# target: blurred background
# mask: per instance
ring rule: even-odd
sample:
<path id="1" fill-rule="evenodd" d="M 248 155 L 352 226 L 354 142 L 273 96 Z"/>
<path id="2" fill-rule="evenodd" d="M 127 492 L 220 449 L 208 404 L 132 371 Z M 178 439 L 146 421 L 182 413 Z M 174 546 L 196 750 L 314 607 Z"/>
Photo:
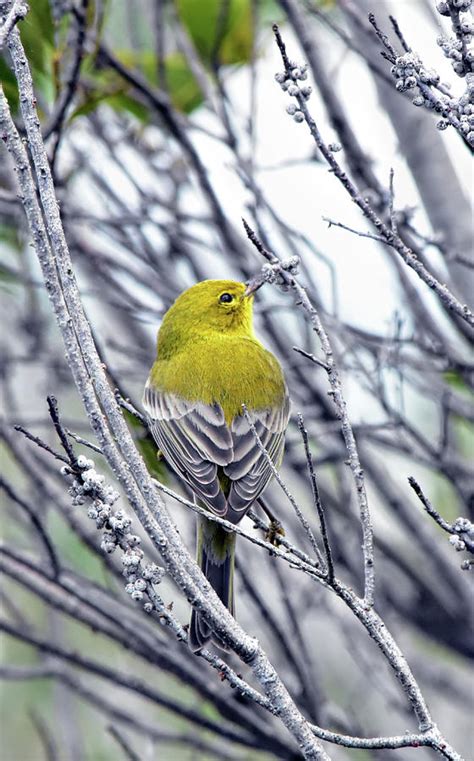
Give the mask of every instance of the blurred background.
<path id="1" fill-rule="evenodd" d="M 263 264 L 245 237 L 240 218 L 245 217 L 267 247 L 283 258 L 299 256 L 299 277 L 319 311 L 331 339 L 366 478 L 376 538 L 376 608 L 401 647 L 442 732 L 460 753 L 468 755 L 472 742 L 472 584 L 465 553 L 427 515 L 406 481 L 413 475 L 448 523 L 473 512 L 472 335 L 388 246 L 362 235 L 372 230 L 318 152 L 307 128 L 285 111 L 291 100 L 274 79 L 282 67 L 271 26 L 278 22 L 292 61 L 308 64 L 309 108 L 335 156 L 384 220 L 393 217 L 404 241 L 462 302 L 472 297 L 471 121 L 464 130 L 448 124 L 415 87 L 401 92 L 366 16 L 371 10 L 399 53 L 403 52 L 388 18 L 391 12 L 426 69 L 436 70 L 452 101 L 465 107 L 468 78 L 453 69 L 449 45 L 451 22 L 430 0 L 280 0 L 114 0 L 35 0 L 19 28 L 33 74 L 38 107 L 67 237 L 86 310 L 112 383 L 137 406 L 155 353 L 155 339 L 162 315 L 182 290 L 205 278 L 246 279 Z M 69 371 L 28 232 L 10 159 L 4 150 L 0 166 L 2 438 L 2 614 L 18 634 L 2 638 L 2 760 L 105 761 L 112 759 L 299 759 L 296 746 L 278 721 L 238 696 L 125 593 L 119 557 L 102 553 L 100 536 L 83 505 L 72 506 L 58 461 L 13 428 L 18 424 L 59 450 L 47 408 L 46 395 L 56 395 L 63 424 L 78 437 L 93 437 Z M 248 632 L 258 637 L 304 714 L 320 726 L 358 735 L 399 734 L 417 727 L 406 698 L 375 644 L 335 595 L 243 539 L 237 549 L 237 618 Z M 322 357 L 317 340 L 290 294 L 269 285 L 260 290 L 255 304 L 257 336 L 280 357 L 294 405 L 282 475 L 316 533 L 318 528 L 296 414 L 302 411 L 309 434 L 338 576 L 360 593 L 363 567 L 358 506 L 325 371 L 293 348 Z M 307 553 L 312 550 L 279 485 L 271 484 L 265 499 L 283 524 L 287 538 Z M 327 746 L 333 759 L 435 758 L 430 750 L 366 751 Z M 160 463 L 143 428 L 131 416 L 128 421 L 151 469 L 176 490 L 180 487 Z M 0 76 L 17 125 L 22 129 L 15 81 L 7 53 L 0 60 Z M 167 505 L 190 549 L 194 543 L 194 515 L 169 499 Z M 37 516 L 60 562 L 61 576 L 53 581 L 33 517 Z M 160 591 L 183 624 L 189 607 L 166 577 Z M 102 456 L 77 443 L 76 451 L 94 459 L 96 468 L 116 487 Z M 159 561 L 139 525 L 133 525 L 148 559 Z"/>

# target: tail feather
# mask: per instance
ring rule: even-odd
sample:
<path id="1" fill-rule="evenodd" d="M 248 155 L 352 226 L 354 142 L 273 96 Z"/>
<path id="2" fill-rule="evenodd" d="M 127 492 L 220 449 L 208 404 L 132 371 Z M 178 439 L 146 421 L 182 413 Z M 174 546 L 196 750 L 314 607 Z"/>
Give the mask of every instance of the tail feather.
<path id="1" fill-rule="evenodd" d="M 226 531 L 213 522 L 202 519 L 198 524 L 197 561 L 205 576 L 220 599 L 234 616 L 234 591 L 233 587 L 234 565 L 235 535 Z M 195 652 L 201 649 L 210 640 L 223 650 L 227 649 L 223 642 L 215 635 L 201 612 L 192 609 L 189 631 L 189 646 Z"/>

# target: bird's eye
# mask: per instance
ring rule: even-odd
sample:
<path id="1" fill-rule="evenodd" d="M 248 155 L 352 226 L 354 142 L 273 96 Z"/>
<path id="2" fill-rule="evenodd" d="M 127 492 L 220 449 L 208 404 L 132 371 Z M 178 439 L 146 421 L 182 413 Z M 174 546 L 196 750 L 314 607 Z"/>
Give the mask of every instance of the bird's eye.
<path id="1" fill-rule="evenodd" d="M 219 300 L 222 303 L 230 303 L 232 302 L 234 297 L 229 293 L 225 292 L 220 295 Z"/>

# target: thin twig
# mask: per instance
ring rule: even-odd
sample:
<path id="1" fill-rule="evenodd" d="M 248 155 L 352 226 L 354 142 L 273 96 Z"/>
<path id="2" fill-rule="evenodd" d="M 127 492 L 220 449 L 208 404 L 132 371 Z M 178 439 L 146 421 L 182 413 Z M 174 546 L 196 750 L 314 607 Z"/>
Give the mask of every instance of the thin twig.
<path id="1" fill-rule="evenodd" d="M 295 291 L 298 297 L 298 305 L 302 307 L 308 317 L 313 328 L 319 339 L 326 359 L 328 379 L 331 387 L 331 393 L 341 425 L 343 435 L 349 457 L 349 463 L 355 483 L 363 534 L 364 574 L 364 604 L 371 608 L 374 602 L 375 580 L 373 538 L 373 531 L 365 486 L 364 473 L 361 466 L 355 438 L 348 414 L 345 400 L 342 391 L 342 386 L 329 338 L 321 322 L 318 312 L 309 299 L 306 291 L 298 282 L 295 277 L 290 275 L 280 267 L 279 274 L 283 281 Z M 244 226 L 249 238 L 263 256 L 274 265 L 279 264 L 279 259 L 266 249 L 244 219 Z"/>
<path id="2" fill-rule="evenodd" d="M 140 761 L 140 756 L 134 751 L 129 742 L 121 731 L 119 731 L 115 725 L 109 725 L 107 728 L 109 732 L 114 738 L 123 751 L 126 758 L 130 761 Z"/>
<path id="3" fill-rule="evenodd" d="M 47 400 L 49 412 L 55 429 L 61 444 L 66 453 L 68 464 L 70 464 L 72 468 L 77 469 L 77 459 L 73 449 L 70 443 L 65 429 L 60 420 L 58 404 L 57 399 L 51 395 L 47 397 Z"/>
<path id="4" fill-rule="evenodd" d="M 408 481 L 411 487 L 423 505 L 426 511 L 443 530 L 459 540 L 459 549 L 465 549 L 469 552 L 474 554 L 474 525 L 468 519 L 461 517 L 457 518 L 453 525 L 445 521 L 426 496 L 418 483 L 413 477 L 409 477 Z"/>
<path id="5" fill-rule="evenodd" d="M 54 134 L 54 143 L 51 155 L 51 167 L 53 174 L 61 141 L 63 128 L 68 110 L 75 96 L 79 83 L 82 61 L 83 61 L 86 42 L 87 16 L 89 0 L 81 0 L 72 7 L 72 14 L 75 20 L 76 28 L 70 46 L 73 52 L 73 59 L 69 68 L 64 86 L 56 105 L 55 110 L 44 130 L 44 140 Z"/>
<path id="6" fill-rule="evenodd" d="M 50 454 L 56 459 L 66 464 L 69 464 L 69 460 L 63 455 L 55 451 L 47 444 L 40 438 L 36 436 L 31 433 L 21 425 L 15 425 L 13 429 L 23 434 L 25 437 Z"/>
<path id="7" fill-rule="evenodd" d="M 306 518 L 302 512 L 296 501 L 281 477 L 271 457 L 262 442 L 252 419 L 245 404 L 243 404 L 242 408 L 249 427 L 256 441 L 257 445 L 267 462 L 272 472 L 273 476 L 287 497 L 297 516 L 313 549 L 315 556 L 320 564 L 323 560 L 313 532 Z"/>
<path id="8" fill-rule="evenodd" d="M 398 22 L 393 15 L 389 15 L 389 18 L 395 33 L 401 43 L 402 47 L 405 52 L 410 52 L 411 49 L 406 40 L 402 32 Z"/>
<path id="9" fill-rule="evenodd" d="M 328 365 L 313 354 L 305 351 L 297 346 L 292 347 L 294 351 L 308 359 L 319 366 L 327 372 L 330 369 Z"/>
<path id="10" fill-rule="evenodd" d="M 409 477 L 408 480 L 409 484 L 423 505 L 426 511 L 445 532 L 452 533 L 454 532 L 453 525 L 445 521 L 431 503 L 425 495 L 417 481 L 413 477 Z"/>
<path id="11" fill-rule="evenodd" d="M 142 413 L 134 406 L 130 400 L 123 397 L 120 392 L 119 389 L 115 389 L 114 392 L 117 402 L 120 406 L 131 414 L 146 428 L 148 428 L 148 424 L 146 419 Z"/>
<path id="12" fill-rule="evenodd" d="M 59 761 L 58 749 L 57 749 L 53 733 L 46 722 L 38 712 L 31 710 L 29 712 L 29 716 L 40 739 L 47 761 Z"/>
<path id="13" fill-rule="evenodd" d="M 328 583 L 332 584 L 334 577 L 334 568 L 329 540 L 327 530 L 325 515 L 320 496 L 315 473 L 312 455 L 309 446 L 308 433 L 305 427 L 303 416 L 299 413 L 297 418 L 298 422 L 298 427 L 301 433 L 304 445 L 305 453 L 312 489 L 315 506 L 319 517 L 321 532 L 325 553 Z"/>
<path id="14" fill-rule="evenodd" d="M 27 514 L 39 536 L 42 543 L 46 551 L 49 561 L 53 578 L 58 578 L 60 574 L 60 564 L 51 540 L 50 540 L 44 527 L 35 510 L 23 499 L 15 492 L 11 485 L 6 482 L 2 476 L 0 476 L 0 489 L 3 489 L 10 499 L 14 502 Z"/>
<path id="15" fill-rule="evenodd" d="M 322 219 L 328 223 L 328 227 L 331 228 L 332 226 L 340 228 L 355 234 L 360 237 L 367 238 L 386 245 L 390 245 L 383 237 L 372 233 L 357 230 L 340 222 L 331 219 L 323 215 Z"/>
<path id="16" fill-rule="evenodd" d="M 97 453 L 102 454 L 102 450 L 95 444 L 73 432 L 66 428 L 65 427 L 65 431 L 69 437 L 76 441 L 79 444 L 88 448 Z"/>
<path id="17" fill-rule="evenodd" d="M 468 306 L 462 303 L 429 271 L 415 254 L 403 241 L 398 234 L 394 234 L 390 228 L 379 216 L 373 207 L 360 193 L 350 178 L 346 174 L 325 142 L 314 119 L 309 112 L 306 100 L 301 93 L 301 89 L 297 88 L 297 92 L 294 96 L 315 143 L 336 177 L 362 212 L 373 224 L 377 232 L 401 257 L 407 266 L 413 269 L 424 283 L 434 291 L 444 306 L 458 315 L 474 328 L 474 314 Z M 277 45 L 280 51 L 285 68 L 285 74 L 291 78 L 291 69 L 285 46 L 277 25 L 273 25 Z M 388 47 L 393 50 L 390 45 L 387 40 Z"/>
<path id="18" fill-rule="evenodd" d="M 368 13 L 368 18 L 369 22 L 372 26 L 378 38 L 382 43 L 389 55 L 389 59 L 393 64 L 397 57 L 397 51 L 393 47 L 390 42 L 387 35 L 380 29 L 377 23 L 374 13 Z"/>
<path id="19" fill-rule="evenodd" d="M 391 166 L 389 176 L 389 216 L 391 229 L 394 234 L 398 233 L 397 232 L 397 227 L 396 218 L 394 210 L 394 170 Z"/>

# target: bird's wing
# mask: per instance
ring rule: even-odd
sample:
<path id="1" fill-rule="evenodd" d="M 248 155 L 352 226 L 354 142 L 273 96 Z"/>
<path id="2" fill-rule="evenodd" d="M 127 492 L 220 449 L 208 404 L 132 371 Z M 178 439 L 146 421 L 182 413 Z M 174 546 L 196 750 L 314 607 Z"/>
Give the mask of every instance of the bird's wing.
<path id="1" fill-rule="evenodd" d="M 143 403 L 148 416 L 150 429 L 158 446 L 173 469 L 188 483 L 195 494 L 215 513 L 237 524 L 265 488 L 272 476 L 272 470 L 269 460 L 278 468 L 283 455 L 284 436 L 289 416 L 289 399 L 287 393 L 281 406 L 248 412 L 267 456 L 260 448 L 245 416 L 237 415 L 228 428 L 222 408 L 218 404 L 210 405 L 199 402 L 192 402 L 174 394 L 158 390 L 147 384 L 144 394 Z M 226 498 L 221 488 L 218 468 L 221 468 L 230 481 L 230 487 Z"/>
<path id="2" fill-rule="evenodd" d="M 238 524 L 252 504 L 264 490 L 272 476 L 272 469 L 269 460 L 278 468 L 283 456 L 285 430 L 288 423 L 290 406 L 287 392 L 281 406 L 248 412 L 260 440 L 267 453 L 262 452 L 247 419 L 244 415 L 234 418 L 231 427 L 233 446 L 233 461 L 223 467 L 224 472 L 232 481 L 227 498 L 226 519 Z"/>
<path id="3" fill-rule="evenodd" d="M 149 419 L 150 430 L 165 458 L 173 468 L 190 486 L 193 491 L 212 511 L 221 516 L 225 515 L 227 508 L 226 499 L 221 489 L 218 474 L 218 468 L 228 465 L 233 459 L 233 442 L 231 432 L 226 424 L 224 414 L 220 406 L 188 401 L 174 394 L 161 391 L 153 388 L 147 383 L 144 394 L 143 403 Z"/>

